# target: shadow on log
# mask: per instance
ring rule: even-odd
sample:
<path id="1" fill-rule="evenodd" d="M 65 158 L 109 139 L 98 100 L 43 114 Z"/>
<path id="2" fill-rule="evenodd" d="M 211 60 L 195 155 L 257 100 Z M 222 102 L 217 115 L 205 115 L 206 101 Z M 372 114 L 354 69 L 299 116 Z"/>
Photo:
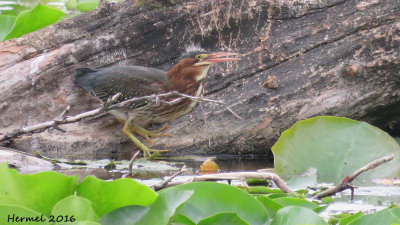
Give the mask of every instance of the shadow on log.
<path id="1" fill-rule="evenodd" d="M 270 155 L 270 149 L 281 133 L 299 120 L 319 115 L 343 116 L 368 122 L 394 134 L 400 134 L 400 6 L 397 1 L 314 0 L 294 3 L 277 1 L 249 0 L 219 0 L 187 1 L 166 7 L 135 7 L 135 0 L 128 0 L 118 3 L 103 2 L 97 10 L 66 20 L 19 38 L 0 43 L 0 133 L 53 119 L 71 104 L 70 116 L 98 107 L 100 103 L 73 84 L 74 69 L 78 67 L 98 68 L 116 65 L 139 65 L 155 67 L 167 70 L 175 63 L 187 44 L 200 42 L 203 48 L 214 51 L 234 51 L 244 54 L 240 62 L 216 66 L 210 70 L 206 83 L 206 98 L 223 100 L 245 120 L 238 120 L 225 107 L 210 103 L 205 103 L 193 112 L 170 123 L 173 138 L 156 138 L 154 148 L 174 149 L 168 154 L 257 154 Z M 79 158 L 130 157 L 133 153 L 134 145 L 121 133 L 121 126 L 112 117 L 102 117 L 95 120 L 59 126 L 67 132 L 51 131 L 15 139 L 9 146 L 19 149 L 36 150 L 51 157 L 72 156 Z"/>

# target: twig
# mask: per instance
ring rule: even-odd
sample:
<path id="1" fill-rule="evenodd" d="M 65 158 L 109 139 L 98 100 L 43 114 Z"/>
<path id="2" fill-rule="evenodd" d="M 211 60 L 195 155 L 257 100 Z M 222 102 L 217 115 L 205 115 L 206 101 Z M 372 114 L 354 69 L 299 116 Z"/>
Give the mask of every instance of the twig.
<path id="1" fill-rule="evenodd" d="M 224 101 L 209 99 L 201 97 L 192 96 L 180 93 L 177 92 L 177 94 L 183 97 L 189 98 L 193 100 L 200 100 L 215 103 L 219 104 L 224 105 L 224 107 L 236 117 L 241 120 L 243 120 L 244 119 L 237 114 L 228 106 L 227 105 Z"/>
<path id="2" fill-rule="evenodd" d="M 168 183 L 172 180 L 179 175 L 183 173 L 183 172 L 186 167 L 186 165 L 182 165 L 184 166 L 177 172 L 170 177 L 159 185 L 157 185 L 153 186 L 154 190 L 159 190 L 167 187 Z"/>
<path id="3" fill-rule="evenodd" d="M 69 109 L 69 107 L 65 110 L 56 118 L 50 121 L 45 122 L 15 130 L 11 131 L 0 137 L 0 144 L 5 141 L 11 140 L 17 137 L 25 134 L 41 132 L 51 127 L 58 128 L 58 125 L 77 122 L 85 118 L 94 116 L 107 111 L 115 109 L 126 108 L 130 106 L 135 103 L 138 103 L 146 101 L 153 101 L 157 104 L 161 103 L 172 104 L 183 99 L 187 98 L 198 101 L 198 100 L 221 104 L 225 105 L 225 107 L 237 117 L 242 120 L 238 115 L 228 108 L 224 102 L 222 101 L 215 100 L 183 94 L 174 91 L 168 93 L 156 95 L 145 96 L 131 99 L 124 101 L 120 103 L 114 104 L 120 95 L 120 92 L 110 98 L 104 103 L 102 107 L 73 116 L 64 118 L 65 114 Z M 174 97 L 175 96 L 181 96 L 181 97 L 169 101 L 159 99 L 162 98 Z M 62 130 L 61 128 L 58 129 Z"/>
<path id="4" fill-rule="evenodd" d="M 123 178 L 126 177 L 132 176 L 133 163 L 137 156 L 139 155 L 140 151 L 136 151 L 136 152 L 132 157 L 129 162 L 128 167 L 128 174 L 124 175 Z"/>
<path id="5" fill-rule="evenodd" d="M 55 118 L 56 121 L 60 121 L 64 119 L 65 119 L 65 114 L 70 110 L 71 106 L 69 104 L 65 109 L 59 116 Z"/>
<path id="6" fill-rule="evenodd" d="M 96 115 L 100 113 L 105 110 L 103 108 L 108 105 L 108 101 L 113 101 L 114 97 L 110 99 L 106 102 L 103 107 L 94 110 L 79 114 L 73 117 L 61 118 L 61 116 L 64 117 L 63 113 L 64 114 L 69 110 L 68 107 L 56 118 L 50 121 L 26 127 L 9 132 L 0 138 L 0 143 L 4 141 L 9 140 L 15 138 L 24 134 L 41 132 L 48 128 L 52 127 L 56 127 L 57 125 L 76 122 L 79 121 L 84 118 Z"/>
<path id="7" fill-rule="evenodd" d="M 231 172 L 229 173 L 207 174 L 206 175 L 196 176 L 184 181 L 173 182 L 169 182 L 164 186 L 166 187 L 179 185 L 180 184 L 193 182 L 198 181 L 207 181 L 226 180 L 230 181 L 231 180 L 239 180 L 251 178 L 258 179 L 272 180 L 277 186 L 279 188 L 284 192 L 287 193 L 294 193 L 284 182 L 277 174 L 264 172 Z M 160 184 L 152 186 L 154 190 L 158 190 L 164 188 L 162 184 Z"/>
<path id="8" fill-rule="evenodd" d="M 362 167 L 356 171 L 350 176 L 346 177 L 344 181 L 340 184 L 339 184 L 335 187 L 322 192 L 318 194 L 313 197 L 314 199 L 318 199 L 336 194 L 337 193 L 349 188 L 354 190 L 354 186 L 350 184 L 354 179 L 362 173 L 367 171 L 371 169 L 373 169 L 382 164 L 392 160 L 394 157 L 394 155 L 389 155 L 373 161 Z"/>

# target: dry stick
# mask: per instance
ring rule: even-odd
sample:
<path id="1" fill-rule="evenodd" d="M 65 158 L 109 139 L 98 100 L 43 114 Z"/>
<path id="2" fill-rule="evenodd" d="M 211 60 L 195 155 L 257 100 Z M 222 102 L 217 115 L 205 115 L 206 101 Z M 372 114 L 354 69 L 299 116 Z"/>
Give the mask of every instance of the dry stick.
<path id="1" fill-rule="evenodd" d="M 106 107 L 116 101 L 120 94 L 119 93 L 107 100 L 107 101 L 103 106 L 103 107 L 83 113 L 71 117 L 63 118 L 65 113 L 69 110 L 70 106 L 69 106 L 56 118 L 50 121 L 26 127 L 9 132 L 5 135 L 1 137 L 0 138 L 0 143 L 4 141 L 9 140 L 15 138 L 24 134 L 39 132 L 40 132 L 48 128 L 55 127 L 58 125 L 62 124 L 71 123 L 79 121 L 84 118 L 96 115 L 104 111 Z"/>
<path id="2" fill-rule="evenodd" d="M 125 177 L 132 176 L 132 173 L 133 163 L 137 156 L 139 155 L 140 151 L 136 151 L 136 152 L 132 157 L 129 162 L 128 169 L 128 171 L 129 169 L 128 174 L 124 175 L 123 178 Z"/>
<path id="3" fill-rule="evenodd" d="M 182 165 L 184 166 L 177 172 L 170 177 L 159 185 L 156 185 L 152 187 L 154 188 L 158 188 L 156 189 L 154 190 L 159 190 L 167 187 L 168 183 L 173 179 L 179 175 L 183 173 L 183 172 L 186 167 L 186 165 Z"/>
<path id="4" fill-rule="evenodd" d="M 315 199 L 319 199 L 325 197 L 330 196 L 349 188 L 354 189 L 354 187 L 350 183 L 358 176 L 362 173 L 367 171 L 371 169 L 373 169 L 382 164 L 392 160 L 394 158 L 394 154 L 391 155 L 387 156 L 386 156 L 379 159 L 373 161 L 362 167 L 356 171 L 350 176 L 346 179 L 346 181 L 339 184 L 335 187 L 322 192 L 318 194 L 313 197 Z"/>
<path id="5" fill-rule="evenodd" d="M 2 136 L 0 136 L 0 143 L 5 141 L 10 140 L 22 135 L 31 133 L 40 132 L 52 127 L 57 128 L 57 125 L 77 122 L 85 118 L 94 116 L 106 111 L 128 107 L 135 103 L 146 101 L 156 101 L 156 104 L 161 102 L 168 104 L 173 104 L 183 99 L 188 98 L 197 101 L 199 100 L 209 102 L 221 104 L 234 115 L 238 118 L 243 119 L 235 113 L 222 101 L 215 100 L 199 97 L 191 96 L 174 91 L 168 93 L 156 95 L 145 96 L 131 99 L 124 101 L 120 103 L 114 104 L 120 95 L 120 93 L 115 95 L 106 101 L 101 108 L 96 109 L 89 111 L 70 117 L 64 118 L 65 113 L 69 110 L 70 106 L 69 106 L 56 118 L 50 121 L 26 127 L 9 132 Z M 166 98 L 175 96 L 181 96 L 181 97 L 170 101 L 160 100 L 160 96 Z"/>
<path id="6" fill-rule="evenodd" d="M 154 191 L 155 190 L 159 190 L 165 187 L 174 186 L 185 183 L 187 183 L 199 181 L 205 181 L 228 180 L 238 180 L 251 178 L 258 179 L 272 180 L 277 186 L 279 188 L 284 192 L 287 193 L 294 193 L 284 182 L 278 175 L 273 173 L 259 172 L 231 172 L 229 173 L 207 174 L 206 175 L 196 176 L 184 181 L 174 182 L 170 182 L 166 184 L 162 183 L 163 184 L 157 184 L 153 186 Z"/>

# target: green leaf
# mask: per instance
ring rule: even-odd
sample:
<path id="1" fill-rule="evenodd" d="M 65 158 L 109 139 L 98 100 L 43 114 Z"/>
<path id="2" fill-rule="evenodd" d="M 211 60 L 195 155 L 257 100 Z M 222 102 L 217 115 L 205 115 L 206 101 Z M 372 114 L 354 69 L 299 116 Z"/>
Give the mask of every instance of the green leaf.
<path id="1" fill-rule="evenodd" d="M 266 196 L 270 199 L 273 199 L 285 197 L 295 197 L 295 195 L 290 193 L 273 193 Z"/>
<path id="2" fill-rule="evenodd" d="M 150 188 L 131 179 L 120 179 L 112 181 L 104 181 L 96 178 L 92 176 L 87 176 L 79 185 L 77 191 L 78 196 L 81 196 L 92 201 L 94 210 L 96 211 L 97 215 L 101 217 L 106 213 L 115 209 L 118 208 L 129 205 L 138 205 L 147 206 L 153 203 L 157 199 L 157 194 Z"/>
<path id="3" fill-rule="evenodd" d="M 199 221 L 198 225 L 226 225 L 230 224 L 235 225 L 249 225 L 249 223 L 248 223 L 241 218 L 235 213 L 219 213 L 210 217 L 203 219 Z"/>
<path id="4" fill-rule="evenodd" d="M 373 126 L 366 123 L 339 117 L 326 116 L 322 116 L 305 120 L 298 122 L 289 129 L 283 132 L 276 144 L 272 147 L 275 163 L 275 172 L 285 179 L 298 175 L 310 168 L 317 168 L 318 182 L 326 182 L 341 183 L 345 177 L 351 174 L 361 167 L 374 160 L 391 154 L 395 154 L 395 159 L 361 175 L 353 182 L 359 184 L 364 180 L 370 181 L 370 178 L 378 178 L 395 177 L 400 175 L 400 146 L 393 138 L 383 131 Z"/>
<path id="5" fill-rule="evenodd" d="M 358 212 L 354 214 L 341 219 L 339 225 L 347 225 L 351 223 L 353 221 L 357 219 L 363 215 L 361 211 Z"/>
<path id="6" fill-rule="evenodd" d="M 329 205 L 325 205 L 323 206 L 319 206 L 315 208 L 313 208 L 313 211 L 317 213 L 321 213 L 323 211 L 327 208 L 328 208 Z"/>
<path id="7" fill-rule="evenodd" d="M 130 225 L 137 224 L 140 219 L 149 212 L 150 208 L 151 207 L 147 207 L 138 205 L 131 205 L 127 206 L 121 207 L 109 212 L 102 217 L 101 220 L 101 224 L 104 225 L 111 224 L 126 225 Z"/>
<path id="8" fill-rule="evenodd" d="M 97 8 L 99 4 L 99 1 L 97 0 L 76 0 L 76 9 L 77 9 L 84 12 L 91 11 Z"/>
<path id="9" fill-rule="evenodd" d="M 39 4 L 32 9 L 33 10 L 23 12 L 18 15 L 15 21 L 14 25 L 11 30 L 6 36 L 3 40 L 7 40 L 12 38 L 19 37 L 25 34 L 39 29 L 52 24 L 58 21 L 64 14 L 63 12 L 57 9 Z"/>
<path id="10" fill-rule="evenodd" d="M 73 194 L 76 189 L 78 180 L 78 176 L 71 177 L 52 171 L 43 172 L 30 175 L 18 174 L 16 170 L 8 168 L 6 163 L 2 163 L 0 166 L 0 179 L 4 185 L 0 185 L 0 204 L 11 204 L 25 207 L 44 214 L 44 215 L 49 216 L 54 205 L 60 200 L 68 196 Z"/>
<path id="11" fill-rule="evenodd" d="M 258 196 L 256 199 L 261 202 L 266 209 L 270 218 L 273 218 L 278 210 L 279 210 L 284 207 L 283 206 L 271 199 L 267 197 L 263 196 Z"/>
<path id="12" fill-rule="evenodd" d="M 258 201 L 252 196 L 246 192 L 230 185 L 212 182 L 193 182 L 195 183 L 184 184 L 162 190 L 158 193 L 161 193 L 170 189 L 194 190 L 194 194 L 192 196 L 179 212 L 183 214 L 196 223 L 205 218 L 210 217 L 218 213 L 226 212 L 231 213 L 235 213 L 244 220 L 251 224 L 257 225 L 258 224 L 265 224 L 268 218 L 266 210 L 259 201 Z"/>
<path id="13" fill-rule="evenodd" d="M 16 18 L 15 16 L 4 15 L 0 15 L 0 40 L 1 42 L 8 33 L 9 33 L 13 26 Z"/>
<path id="14" fill-rule="evenodd" d="M 175 216 L 175 217 L 173 221 L 174 223 L 172 224 L 179 224 L 192 225 L 196 225 L 193 221 L 183 214 L 179 213 Z"/>
<path id="15" fill-rule="evenodd" d="M 41 213 L 22 206 L 8 205 L 0 205 L 0 216 L 1 224 L 14 224 L 35 225 L 45 225 L 50 224 L 48 218 Z M 29 221 L 25 220 L 21 223 L 17 223 L 17 217 L 21 218 L 22 217 L 26 217 L 31 218 L 35 221 Z"/>
<path id="16" fill-rule="evenodd" d="M 296 206 L 303 207 L 311 209 L 318 207 L 318 205 L 317 204 L 304 199 L 297 198 L 293 197 L 281 197 L 283 198 L 278 198 L 274 199 L 275 202 L 283 206 L 283 207 L 290 206 Z"/>
<path id="17" fill-rule="evenodd" d="M 177 209 L 189 199 L 193 193 L 193 191 L 189 191 L 176 189 L 171 189 L 164 192 L 160 193 L 157 199 L 154 204 L 148 207 L 128 206 L 116 209 L 108 213 L 102 217 L 101 222 L 102 225 L 133 225 L 131 224 L 140 225 L 155 224 L 159 225 L 164 224 L 170 224 L 175 214 Z"/>
<path id="18" fill-rule="evenodd" d="M 283 191 L 281 189 L 277 188 L 271 188 L 263 186 L 251 186 L 246 188 L 249 193 L 254 194 L 261 194 L 278 193 L 283 193 Z"/>
<path id="19" fill-rule="evenodd" d="M 275 214 L 275 216 L 270 225 L 283 225 L 281 224 L 290 225 L 306 224 L 321 225 L 327 225 L 327 224 L 318 214 L 311 210 L 310 209 L 297 206 L 289 206 L 281 209 Z"/>
<path id="20" fill-rule="evenodd" d="M 52 211 L 52 215 L 56 216 L 61 215 L 73 216 L 75 221 L 89 221 L 98 222 L 101 220 L 100 219 L 95 212 L 92 207 L 92 202 L 86 199 L 73 195 L 71 195 L 61 200 L 54 206 Z"/>
<path id="21" fill-rule="evenodd" d="M 321 202 L 327 204 L 334 202 L 334 198 L 331 196 L 327 196 L 329 197 L 325 197 L 321 199 Z"/>
<path id="22" fill-rule="evenodd" d="M 385 224 L 400 223 L 400 208 L 396 207 L 398 208 L 393 208 L 389 209 L 389 208 L 382 210 L 372 214 L 362 216 L 350 223 L 348 224 L 351 225 L 375 225 L 380 224 L 384 225 Z"/>

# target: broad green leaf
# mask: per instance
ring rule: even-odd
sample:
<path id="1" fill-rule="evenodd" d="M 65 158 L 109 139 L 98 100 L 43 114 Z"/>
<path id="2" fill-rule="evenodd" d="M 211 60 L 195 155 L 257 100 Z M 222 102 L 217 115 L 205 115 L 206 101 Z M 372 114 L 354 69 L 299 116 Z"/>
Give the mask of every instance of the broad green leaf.
<path id="1" fill-rule="evenodd" d="M 14 25 L 11 30 L 6 36 L 3 40 L 7 40 L 12 38 L 19 37 L 25 34 L 39 29 L 52 24 L 58 21 L 64 14 L 63 12 L 57 9 L 39 4 L 32 9 L 28 11 L 23 12 L 18 15 L 15 21 Z"/>
<path id="2" fill-rule="evenodd" d="M 289 206 L 296 206 L 303 207 L 311 209 L 317 208 L 318 206 L 318 204 L 311 202 L 307 200 L 293 197 L 281 197 L 283 198 L 278 198 L 274 199 L 274 201 L 284 207 Z"/>
<path id="3" fill-rule="evenodd" d="M 193 191 L 189 191 L 176 189 L 171 189 L 164 192 L 160 193 L 157 199 L 154 204 L 148 207 L 128 206 L 116 209 L 108 213 L 101 218 L 101 224 L 104 225 L 133 225 L 131 224 L 140 225 L 155 224 L 159 225 L 166 224 L 164 225 L 170 224 L 175 214 L 177 209 L 189 199 L 193 193 Z"/>
<path id="4" fill-rule="evenodd" d="M 149 212 L 150 208 L 151 207 L 147 207 L 138 205 L 128 205 L 130 206 L 126 206 L 118 208 L 104 215 L 101 219 L 101 224 L 104 225 L 110 224 L 127 225 L 127 224 L 131 225 L 135 224 L 145 215 Z"/>
<path id="5" fill-rule="evenodd" d="M 179 213 L 175 216 L 175 217 L 173 221 L 174 223 L 172 224 L 179 224 L 192 225 L 196 225 L 193 221 L 183 214 Z"/>
<path id="6" fill-rule="evenodd" d="M 48 218 L 41 213 L 22 206 L 8 205 L 2 205 L 4 204 L 0 205 L 0 216 L 1 224 L 9 224 L 40 225 L 46 225 L 50 224 Z M 33 219 L 29 221 L 25 220 L 21 222 L 20 223 L 16 222 L 18 218 L 17 217 L 21 218 L 22 217 L 31 218 Z"/>
<path id="7" fill-rule="evenodd" d="M 193 183 L 180 185 L 162 190 L 158 193 L 161 193 L 170 189 L 194 190 L 194 194 L 192 196 L 179 212 L 183 214 L 191 220 L 196 223 L 205 218 L 210 217 L 218 213 L 226 212 L 227 213 L 235 213 L 244 220 L 253 225 L 261 224 L 265 224 L 268 218 L 266 210 L 259 201 L 258 201 L 252 196 L 246 192 L 230 185 L 212 182 L 195 182 Z"/>
<path id="8" fill-rule="evenodd" d="M 76 0 L 76 9 L 77 9 L 84 12 L 91 11 L 97 8 L 99 4 L 99 1 L 97 0 Z"/>
<path id="9" fill-rule="evenodd" d="M 2 163 L 0 166 L 0 180 L 5 185 L 0 185 L 0 204 L 8 204 L 22 206 L 44 214 L 45 216 L 49 216 L 54 205 L 60 200 L 68 196 L 73 194 L 76 189 L 78 180 L 78 176 L 71 177 L 52 171 L 43 172 L 30 175 L 18 174 L 16 170 L 8 168 L 6 163 Z"/>
<path id="10" fill-rule="evenodd" d="M 79 185 L 77 191 L 78 196 L 81 196 L 92 201 L 94 209 L 98 216 L 102 216 L 106 213 L 115 209 L 118 208 L 129 205 L 137 205 L 148 206 L 154 202 L 157 198 L 157 194 L 150 188 L 131 179 L 120 179 L 112 181 L 104 181 L 96 178 L 92 176 L 87 176 Z"/>
<path id="11" fill-rule="evenodd" d="M 321 199 L 321 202 L 327 204 L 334 202 L 334 198 L 331 196 L 327 196 L 329 197 L 325 197 Z"/>
<path id="12" fill-rule="evenodd" d="M 200 220 L 198 224 L 196 225 L 226 225 L 230 224 L 235 225 L 249 225 L 249 223 L 248 223 L 241 218 L 235 213 L 219 213 L 210 217 Z"/>
<path id="13" fill-rule="evenodd" d="M 289 206 L 281 209 L 275 214 L 275 216 L 270 225 L 283 225 L 281 224 L 290 225 L 306 224 L 321 225 L 327 225 L 327 224 L 318 214 L 311 210 L 310 209 L 297 206 Z"/>
<path id="14" fill-rule="evenodd" d="M 276 212 L 282 208 L 283 208 L 283 206 L 276 202 L 272 199 L 269 198 L 265 196 L 260 196 L 256 198 L 256 199 L 261 202 L 266 209 L 270 218 L 273 218 Z"/>
<path id="15" fill-rule="evenodd" d="M 358 212 L 354 214 L 341 219 L 339 225 L 347 225 L 351 223 L 353 221 L 357 219 L 363 215 L 361 211 L 359 212 Z"/>
<path id="16" fill-rule="evenodd" d="M 1 42 L 8 33 L 9 33 L 13 26 L 16 18 L 15 16 L 4 15 L 0 15 L 0 40 Z"/>
<path id="17" fill-rule="evenodd" d="M 361 184 L 363 180 L 369 181 L 373 178 L 378 178 L 395 177 L 400 175 L 400 146 L 393 138 L 383 131 L 367 123 L 338 117 L 326 116 L 322 116 L 305 120 L 298 122 L 289 129 L 283 132 L 276 144 L 272 147 L 275 163 L 275 172 L 285 179 L 298 175 L 310 168 L 317 168 L 318 182 L 326 182 L 341 183 L 346 176 L 350 175 L 358 169 L 370 162 L 384 156 L 395 154 L 395 158 L 391 161 L 382 165 L 359 176 L 353 183 Z"/>
<path id="18" fill-rule="evenodd" d="M 270 199 L 273 199 L 285 197 L 295 197 L 295 195 L 290 193 L 273 193 L 266 196 Z"/>
<path id="19" fill-rule="evenodd" d="M 387 224 L 400 223 L 400 208 L 396 207 L 397 208 L 388 208 L 377 212 L 372 214 L 364 215 L 355 220 L 348 224 L 350 225 L 375 225 L 380 224 L 384 225 Z"/>
<path id="20" fill-rule="evenodd" d="M 52 215 L 56 216 L 61 215 L 73 216 L 74 220 L 77 221 L 89 221 L 98 222 L 101 220 L 100 219 L 95 212 L 92 207 L 92 202 L 84 198 L 79 197 L 74 195 L 71 195 L 57 202 L 52 211 Z"/>
<path id="21" fill-rule="evenodd" d="M 324 206 L 319 206 L 315 208 L 313 208 L 313 211 L 317 213 L 321 213 L 323 211 L 327 208 L 328 208 L 329 205 L 322 205 Z"/>

